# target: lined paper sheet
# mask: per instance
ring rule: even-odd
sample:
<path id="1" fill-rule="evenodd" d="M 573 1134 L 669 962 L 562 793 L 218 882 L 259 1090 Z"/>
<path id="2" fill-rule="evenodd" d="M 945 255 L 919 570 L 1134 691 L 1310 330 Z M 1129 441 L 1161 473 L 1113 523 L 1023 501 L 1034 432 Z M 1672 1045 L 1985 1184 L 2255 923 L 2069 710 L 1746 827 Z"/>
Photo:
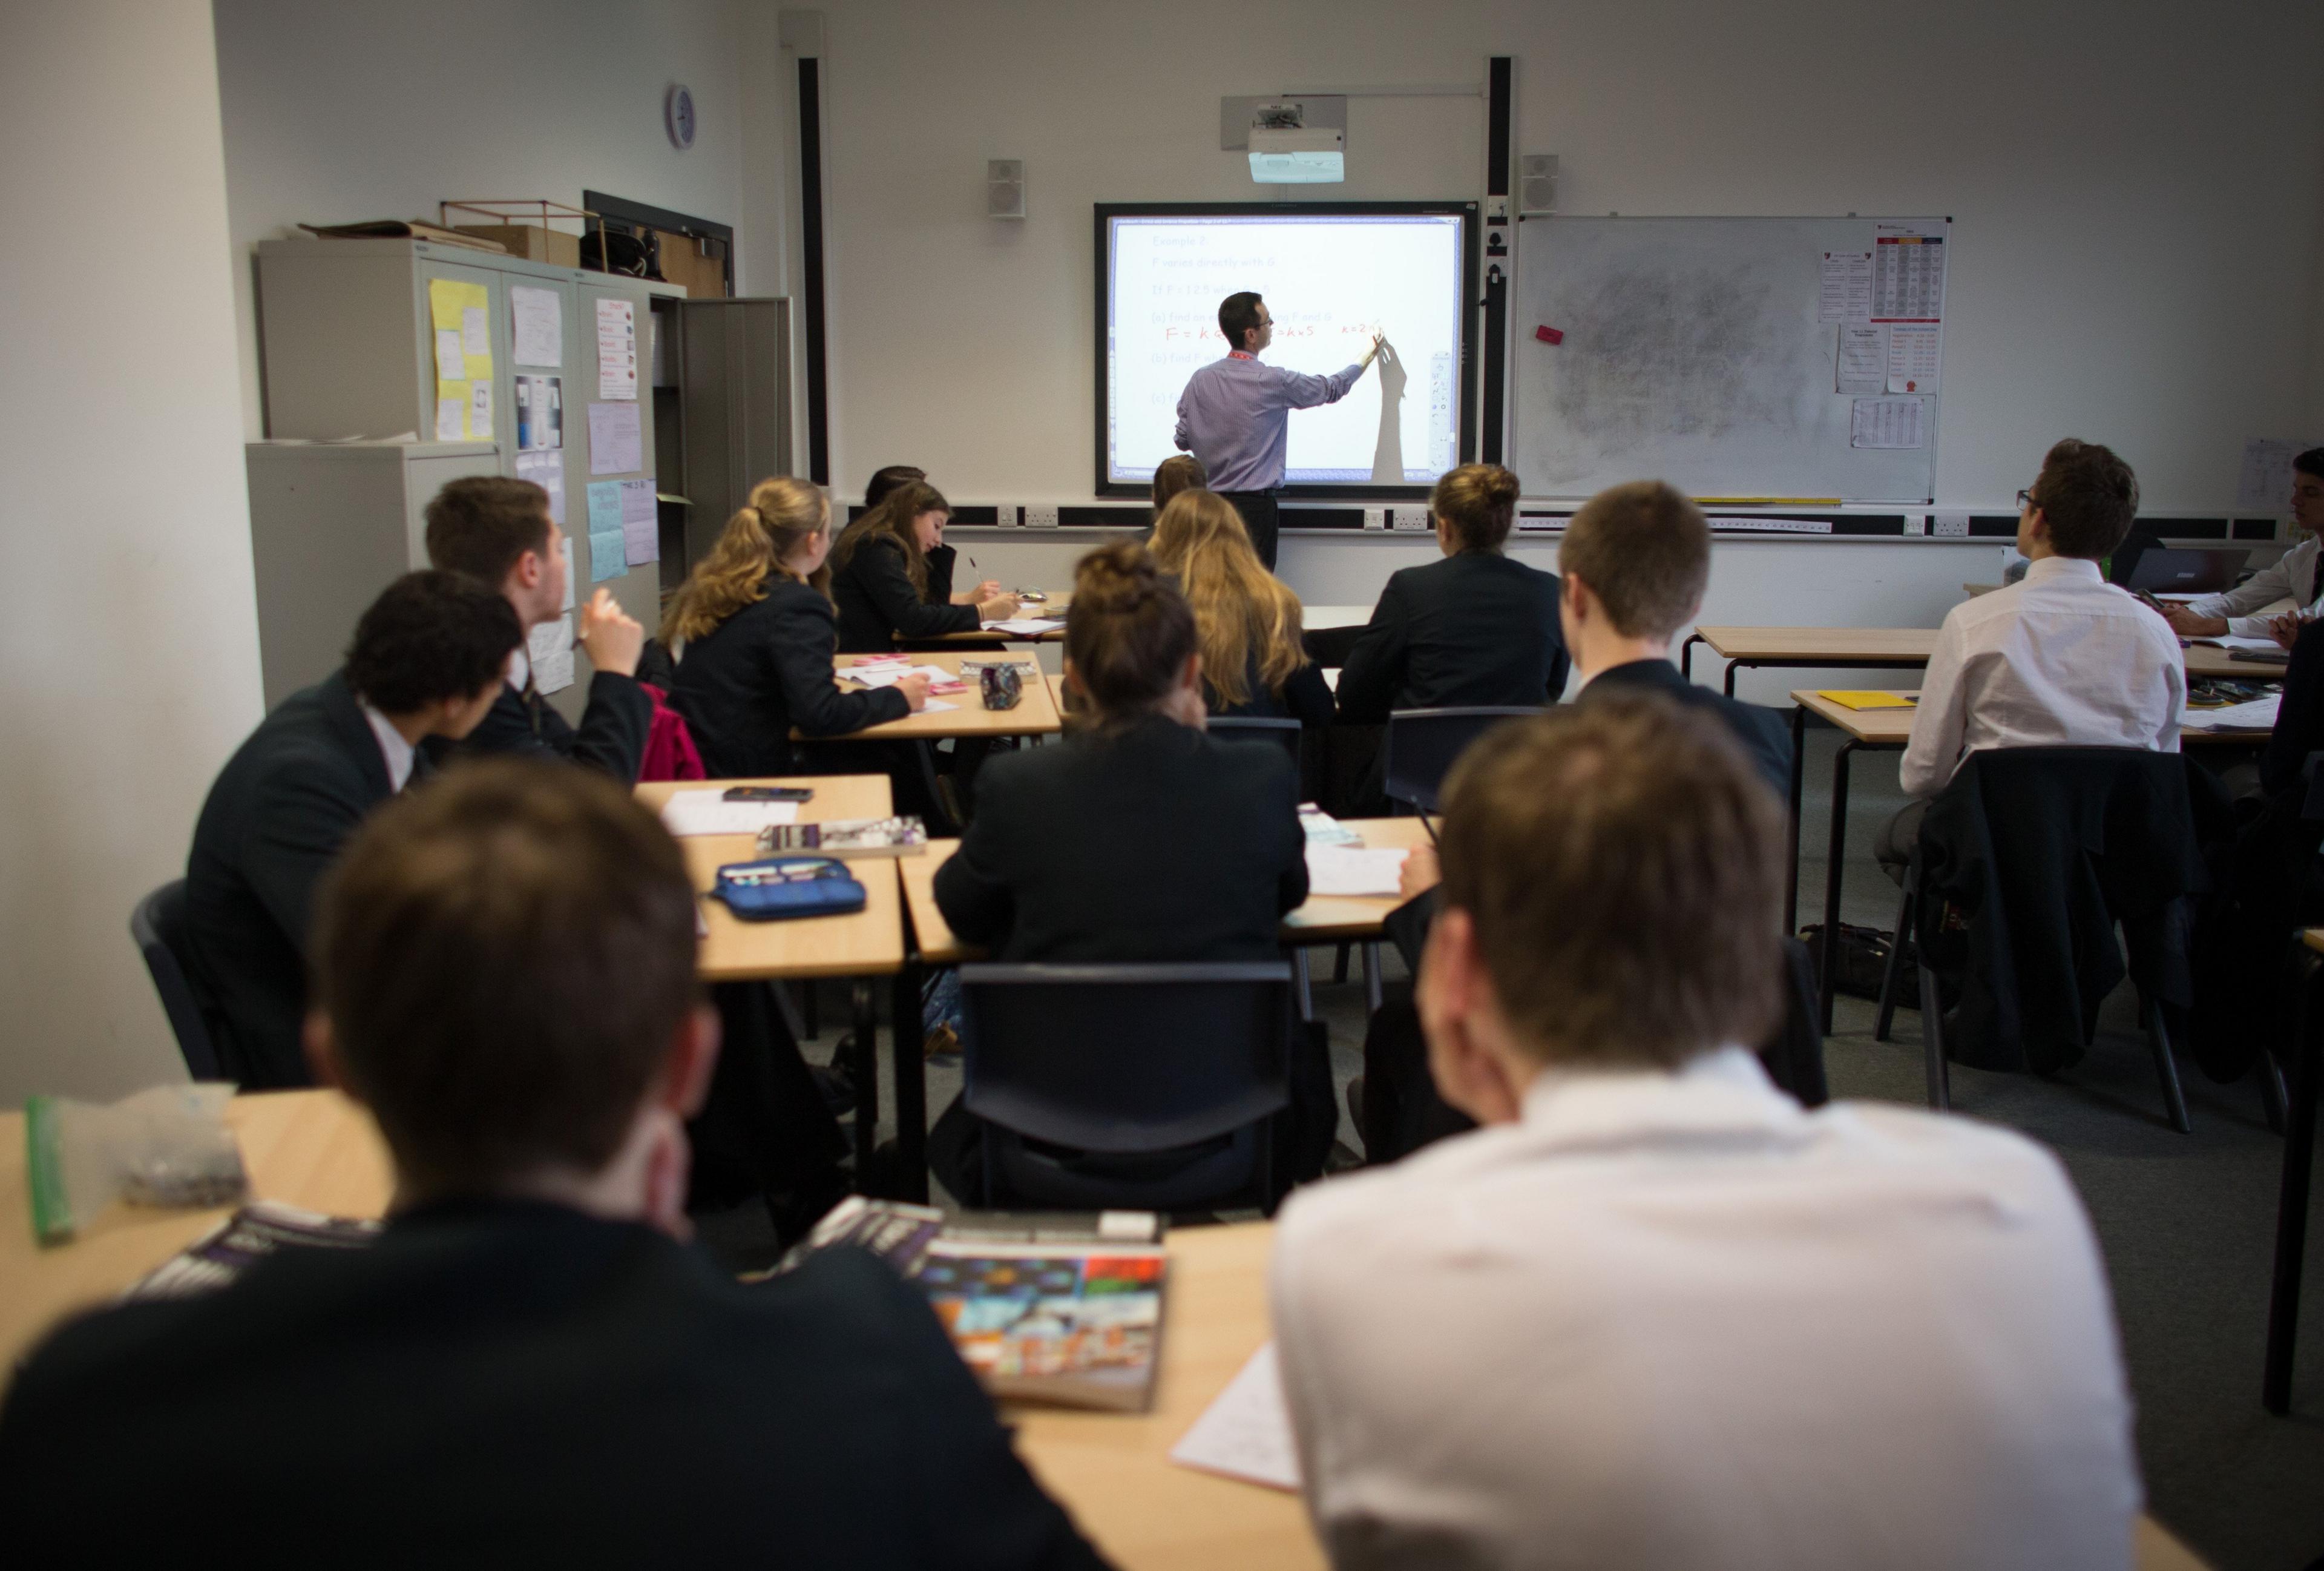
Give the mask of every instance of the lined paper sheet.
<path id="1" fill-rule="evenodd" d="M 723 788 L 674 792 L 660 814 L 669 832 L 677 836 L 754 834 L 769 825 L 788 825 L 798 821 L 798 802 L 724 801 Z"/>
<path id="2" fill-rule="evenodd" d="M 1298 1461 L 1288 1413 L 1282 1393 L 1276 1351 L 1271 1341 L 1259 1348 L 1168 1454 L 1174 1464 L 1295 1492 L 1302 1486 Z"/>

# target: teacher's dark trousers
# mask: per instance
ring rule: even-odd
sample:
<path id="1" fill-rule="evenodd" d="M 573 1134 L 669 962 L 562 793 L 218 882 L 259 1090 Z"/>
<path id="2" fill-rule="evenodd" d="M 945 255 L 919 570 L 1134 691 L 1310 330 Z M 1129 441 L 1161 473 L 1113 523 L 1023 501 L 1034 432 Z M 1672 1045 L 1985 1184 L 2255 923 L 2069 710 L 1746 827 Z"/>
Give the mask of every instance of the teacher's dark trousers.
<path id="1" fill-rule="evenodd" d="M 1242 518 L 1252 543 L 1263 563 L 1272 573 L 1277 564 L 1279 518 L 1277 495 L 1270 492 L 1236 492 L 1222 494 Z"/>

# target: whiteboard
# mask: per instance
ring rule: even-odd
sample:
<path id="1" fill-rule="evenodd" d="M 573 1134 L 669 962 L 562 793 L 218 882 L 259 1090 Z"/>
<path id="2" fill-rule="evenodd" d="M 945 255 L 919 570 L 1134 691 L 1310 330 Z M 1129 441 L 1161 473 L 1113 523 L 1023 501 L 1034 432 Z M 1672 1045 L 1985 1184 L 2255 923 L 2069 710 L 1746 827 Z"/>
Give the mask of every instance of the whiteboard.
<path id="1" fill-rule="evenodd" d="M 1522 221 L 1513 307 L 1508 449 L 1527 497 L 1584 498 L 1614 483 L 1659 477 L 1694 495 L 1927 504 L 1932 500 L 1940 394 L 1919 397 L 1920 448 L 1856 447 L 1857 401 L 1889 393 L 1838 393 L 1840 324 L 1821 318 L 1826 254 L 1879 254 L 1884 284 L 1897 256 L 1943 256 L 1895 248 L 1949 239 L 1949 220 L 1876 218 L 1647 218 L 1553 217 Z M 1885 288 L 1874 310 L 1932 310 L 1941 351 L 1942 303 L 1904 306 Z M 1563 343 L 1540 342 L 1539 327 L 1563 333 Z"/>

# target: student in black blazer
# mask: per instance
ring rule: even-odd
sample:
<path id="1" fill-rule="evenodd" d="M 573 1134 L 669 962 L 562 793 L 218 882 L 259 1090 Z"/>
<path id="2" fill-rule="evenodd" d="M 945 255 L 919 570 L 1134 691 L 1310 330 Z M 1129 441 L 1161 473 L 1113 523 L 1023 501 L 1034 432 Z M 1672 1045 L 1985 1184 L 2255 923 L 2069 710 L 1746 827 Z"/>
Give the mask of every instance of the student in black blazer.
<path id="1" fill-rule="evenodd" d="M 462 575 L 413 572 L 390 585 L 362 615 L 342 670 L 278 705 L 227 762 L 212 786 L 197 822 L 187 865 L 189 975 L 227 1075 L 246 1090 L 309 1084 L 300 1037 L 306 1009 L 309 916 L 318 884 L 364 817 L 426 767 L 414 750 L 431 735 L 456 740 L 472 731 L 500 694 L 505 661 L 521 641 L 516 615 L 498 593 Z"/>
<path id="2" fill-rule="evenodd" d="M 103 1308 L 51 1335 L 17 1376 L 0 1411 L 0 1496 L 24 1564 L 132 1564 L 181 1556 L 189 1524 L 217 1521 L 220 1501 L 244 1501 L 220 1532 L 254 1564 L 699 1566 L 752 1563 L 882 1568 L 1097 1567 L 1101 1559 L 1031 1476 L 923 1297 L 872 1255 L 838 1249 L 766 1282 L 741 1283 L 685 1243 L 686 1114 L 700 1101 L 719 1047 L 715 1018 L 697 1003 L 694 892 L 678 849 L 649 812 L 593 772 L 503 759 L 469 766 L 381 815 L 353 844 L 320 912 L 317 1066 L 374 1111 L 395 1165 L 395 1202 L 384 1233 L 366 1248 L 279 1252 L 221 1290 Z M 263 1458 L 263 1501 L 252 1497 L 253 1458 Z"/>
<path id="3" fill-rule="evenodd" d="M 1442 476 L 1430 501 L 1442 560 L 1390 576 L 1369 624 L 1346 658 L 1336 691 L 1339 718 L 1352 724 L 1382 724 L 1395 709 L 1471 706 L 1537 706 L 1556 701 L 1564 685 L 1569 662 L 1558 629 L 1558 579 L 1504 556 L 1519 489 L 1516 476 L 1496 465 L 1471 464 Z"/>
<path id="4" fill-rule="evenodd" d="M 1194 614 L 1203 663 L 1204 701 L 1211 715 L 1298 718 L 1305 725 L 1329 725 L 1333 707 L 1331 689 L 1303 648 L 1299 598 L 1261 564 L 1240 517 L 1230 503 L 1205 489 L 1193 488 L 1178 492 L 1157 514 L 1150 546 L 1157 561 L 1176 578 Z"/>
<path id="5" fill-rule="evenodd" d="M 941 541 L 951 509 L 941 494 L 922 481 L 905 481 L 844 530 L 831 551 L 833 598 L 837 608 L 841 651 L 847 652 L 879 652 L 952 633 L 978 631 L 982 621 L 1014 616 L 1019 602 L 991 580 L 958 596 L 951 588 L 955 552 Z"/>
<path id="6" fill-rule="evenodd" d="M 576 609 L 575 642 L 588 657 L 594 672 L 578 730 L 540 694 L 526 648 L 513 656 L 505 687 L 482 724 L 459 744 L 430 744 L 434 755 L 540 753 L 593 765 L 625 784 L 635 784 L 650 729 L 653 706 L 636 678 L 644 640 L 643 630 L 602 587 Z M 500 476 L 472 476 L 447 483 L 426 508 L 426 540 L 431 566 L 466 574 L 501 591 L 527 631 L 562 621 L 571 566 L 563 531 L 549 515 L 547 492 L 531 482 Z"/>
<path id="7" fill-rule="evenodd" d="M 1737 700 L 1688 680 L 1669 660 L 1670 642 L 1700 615 L 1711 569 L 1711 532 L 1705 515 L 1686 495 L 1661 482 L 1637 482 L 1609 488 L 1591 499 L 1570 519 L 1560 545 L 1560 615 L 1564 644 L 1572 653 L 1580 683 L 1579 702 L 1594 694 L 1650 688 L 1686 706 L 1711 711 L 1726 725 L 1778 799 L 1789 799 L 1793 755 L 1787 725 L 1774 709 Z"/>
<path id="8" fill-rule="evenodd" d="M 1194 617 L 1184 596 L 1144 549 L 1126 541 L 1089 553 L 1078 566 L 1065 642 L 1066 684 L 1081 703 L 1065 744 L 994 758 L 986 770 L 977 814 L 956 853 L 936 873 L 935 898 L 956 935 L 1009 962 L 1138 962 L 1269 960 L 1279 956 L 1278 919 L 1305 900 L 1307 881 L 1295 766 L 1283 749 L 1223 743 L 1207 735 Z M 966 1193 L 979 1160 L 975 1119 L 955 1102 L 931 1136 L 932 1165 L 955 1194 Z M 1331 1095 L 1327 1065 L 1322 1071 L 1319 1108 L 1310 1076 L 1295 1058 L 1295 1109 L 1321 1134 L 1314 1162 L 1329 1148 Z"/>
<path id="9" fill-rule="evenodd" d="M 809 737 L 837 736 L 903 716 L 926 707 L 927 679 L 913 675 L 889 688 L 844 694 L 835 685 L 834 656 L 836 635 L 825 563 L 831 546 L 828 500 L 818 488 L 796 479 L 779 477 L 761 482 L 670 603 L 660 632 L 664 642 L 684 645 L 671 701 L 687 724 L 712 779 L 800 773 L 801 762 L 789 736 L 794 726 Z"/>

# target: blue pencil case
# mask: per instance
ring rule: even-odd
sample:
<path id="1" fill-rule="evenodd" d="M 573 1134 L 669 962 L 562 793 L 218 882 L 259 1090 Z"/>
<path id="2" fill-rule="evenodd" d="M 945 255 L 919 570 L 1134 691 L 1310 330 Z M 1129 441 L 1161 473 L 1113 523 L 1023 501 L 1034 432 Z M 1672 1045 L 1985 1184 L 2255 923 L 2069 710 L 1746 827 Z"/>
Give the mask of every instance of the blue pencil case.
<path id="1" fill-rule="evenodd" d="M 789 856 L 721 865 L 711 895 L 724 902 L 738 919 L 761 921 L 852 913 L 865 909 L 867 891 L 841 861 L 829 857 Z"/>

